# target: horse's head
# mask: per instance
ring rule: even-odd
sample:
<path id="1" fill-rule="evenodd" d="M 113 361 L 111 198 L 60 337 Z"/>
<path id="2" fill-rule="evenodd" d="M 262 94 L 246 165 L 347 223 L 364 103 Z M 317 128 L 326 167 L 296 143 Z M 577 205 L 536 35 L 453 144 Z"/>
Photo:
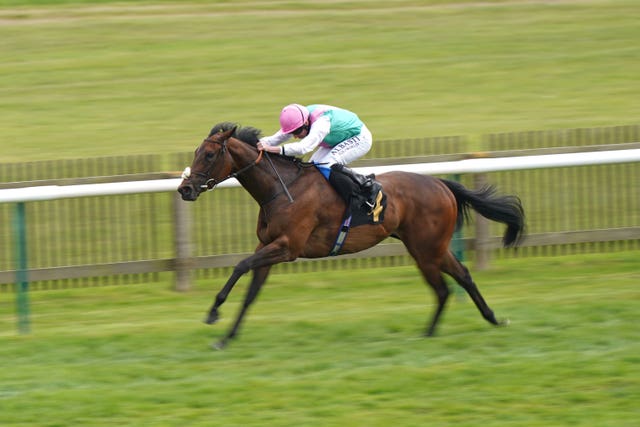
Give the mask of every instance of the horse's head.
<path id="1" fill-rule="evenodd" d="M 182 181 L 178 188 L 183 200 L 190 201 L 195 201 L 202 192 L 212 188 L 231 173 L 232 169 L 232 162 L 226 146 L 228 139 L 235 133 L 236 126 L 228 130 L 213 133 L 202 142 L 195 152 L 193 161 L 190 167 L 183 172 Z"/>

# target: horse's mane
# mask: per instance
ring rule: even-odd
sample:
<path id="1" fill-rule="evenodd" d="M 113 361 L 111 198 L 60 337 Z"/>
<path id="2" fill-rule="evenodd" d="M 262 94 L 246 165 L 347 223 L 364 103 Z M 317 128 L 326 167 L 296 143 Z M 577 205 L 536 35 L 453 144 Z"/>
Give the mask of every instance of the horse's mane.
<path id="1" fill-rule="evenodd" d="M 255 147 L 260 138 L 261 130 L 249 126 L 243 127 L 236 123 L 230 122 L 222 122 L 215 125 L 210 131 L 209 136 L 219 132 L 227 131 L 235 127 L 236 127 L 236 131 L 231 136 L 242 141 Z"/>
<path id="2" fill-rule="evenodd" d="M 215 125 L 211 130 L 208 136 L 211 136 L 216 133 L 226 131 L 236 127 L 236 131 L 231 136 L 255 147 L 261 136 L 261 130 L 250 126 L 241 127 L 238 123 L 230 122 L 222 122 Z M 291 161 L 295 164 L 302 166 L 313 166 L 314 164 L 309 162 L 305 162 L 300 158 L 275 154 L 276 157 Z"/>

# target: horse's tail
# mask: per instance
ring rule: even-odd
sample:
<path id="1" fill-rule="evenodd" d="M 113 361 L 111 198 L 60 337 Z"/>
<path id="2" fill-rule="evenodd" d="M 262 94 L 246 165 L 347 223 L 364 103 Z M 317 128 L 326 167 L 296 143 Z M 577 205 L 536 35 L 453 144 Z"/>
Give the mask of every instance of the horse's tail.
<path id="1" fill-rule="evenodd" d="M 441 180 L 455 196 L 458 207 L 458 212 L 457 225 L 461 226 L 468 218 L 470 206 L 485 218 L 495 221 L 506 224 L 507 228 L 503 237 L 503 243 L 505 247 L 516 246 L 523 236 L 525 225 L 525 217 L 523 208 L 520 200 L 517 196 L 507 195 L 497 195 L 495 187 L 488 185 L 478 190 L 469 190 L 459 183 L 452 181 L 441 179 Z"/>

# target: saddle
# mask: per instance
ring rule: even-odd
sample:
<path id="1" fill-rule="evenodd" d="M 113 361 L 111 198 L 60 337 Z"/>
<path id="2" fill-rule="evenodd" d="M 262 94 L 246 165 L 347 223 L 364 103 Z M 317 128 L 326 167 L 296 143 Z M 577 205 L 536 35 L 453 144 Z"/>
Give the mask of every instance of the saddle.
<path id="1" fill-rule="evenodd" d="M 350 228 L 367 224 L 378 224 L 384 222 L 384 214 L 387 202 L 387 197 L 383 190 L 382 185 L 376 180 L 374 175 L 363 176 L 342 165 L 332 165 L 329 182 L 345 202 L 346 206 L 341 227 L 333 247 L 329 254 L 331 256 L 337 255 L 341 249 Z"/>
<path id="2" fill-rule="evenodd" d="M 345 218 L 352 216 L 351 223 L 351 227 L 367 224 L 377 224 L 383 222 L 384 218 L 384 210 L 386 206 L 386 195 L 383 191 L 382 185 L 376 180 L 373 174 L 365 176 L 357 173 L 351 169 L 339 164 L 335 164 L 331 166 L 331 172 L 329 176 L 329 182 L 345 202 L 347 206 L 345 212 Z"/>

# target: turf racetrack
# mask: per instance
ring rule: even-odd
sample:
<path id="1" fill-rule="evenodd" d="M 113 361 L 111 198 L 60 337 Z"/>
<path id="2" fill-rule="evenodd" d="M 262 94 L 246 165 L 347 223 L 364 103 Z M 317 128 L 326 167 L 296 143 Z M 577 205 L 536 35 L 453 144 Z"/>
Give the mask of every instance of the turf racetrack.
<path id="1" fill-rule="evenodd" d="M 272 276 L 249 314 L 240 337 L 222 352 L 208 346 L 227 329 L 243 296 L 247 280 L 240 282 L 223 308 L 221 323 L 210 327 L 200 322 L 223 281 L 202 283 L 192 292 L 179 295 L 169 290 L 170 285 L 142 285 L 32 292 L 32 334 L 18 337 L 14 329 L 13 294 L 0 294 L 0 359 L 0 423 L 4 426 L 353 426 L 612 426 L 634 426 L 638 418 L 640 347 L 637 337 L 638 305 L 640 298 L 637 253 L 496 261 L 490 271 L 473 273 L 477 283 L 499 318 L 510 318 L 510 326 L 497 329 L 484 321 L 468 298 L 453 297 L 442 320 L 437 338 L 420 338 L 435 301 L 413 267 Z"/>

